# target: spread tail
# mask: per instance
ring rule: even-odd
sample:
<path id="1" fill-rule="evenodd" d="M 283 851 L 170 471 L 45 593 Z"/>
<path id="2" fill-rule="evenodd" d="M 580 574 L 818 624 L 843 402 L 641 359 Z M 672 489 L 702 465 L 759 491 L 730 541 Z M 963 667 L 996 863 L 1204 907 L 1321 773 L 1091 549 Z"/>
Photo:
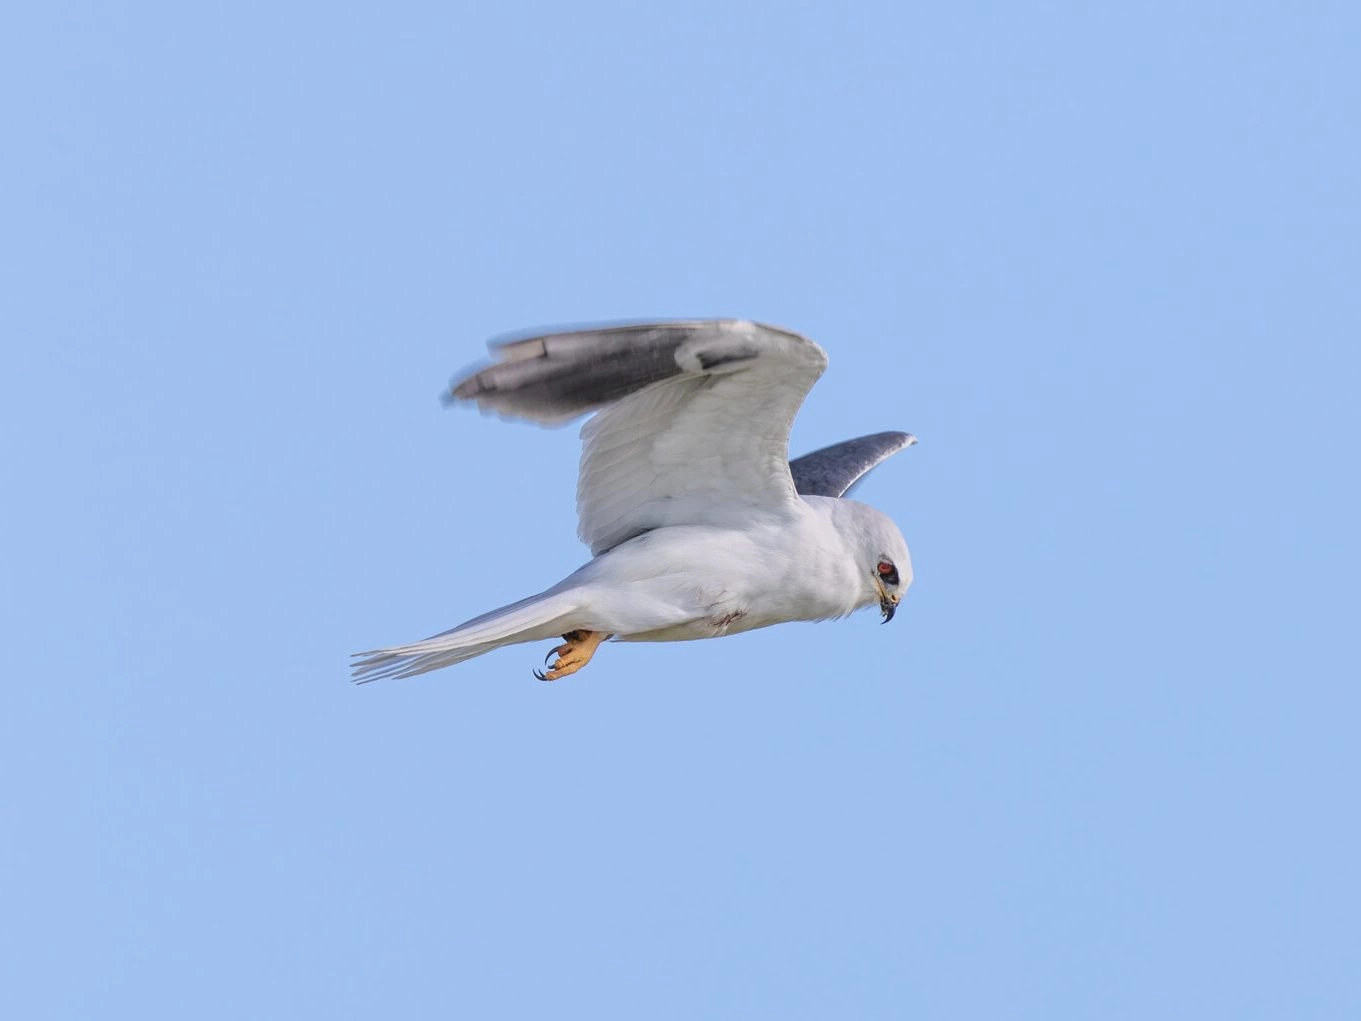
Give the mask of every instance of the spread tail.
<path id="1" fill-rule="evenodd" d="M 550 590 L 474 618 L 452 629 L 418 642 L 354 654 L 356 660 L 352 665 L 352 680 L 358 684 L 389 677 L 409 677 L 467 660 L 502 646 L 551 638 L 574 629 L 571 619 L 580 609 L 571 592 L 555 592 Z"/>

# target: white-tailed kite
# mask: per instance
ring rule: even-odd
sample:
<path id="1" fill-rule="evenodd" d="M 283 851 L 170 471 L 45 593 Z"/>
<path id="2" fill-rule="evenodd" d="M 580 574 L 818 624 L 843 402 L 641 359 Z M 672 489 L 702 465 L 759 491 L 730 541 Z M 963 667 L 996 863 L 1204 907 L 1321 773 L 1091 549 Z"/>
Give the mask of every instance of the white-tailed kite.
<path id="1" fill-rule="evenodd" d="M 628 641 L 672 641 L 719 637 L 789 621 L 835 619 L 877 602 L 887 623 L 913 579 L 908 549 L 896 525 L 878 510 L 841 496 L 867 471 L 916 439 L 909 434 L 889 431 L 841 443 L 788 462 L 789 427 L 804 397 L 828 364 L 822 348 L 798 334 L 742 320 L 710 320 L 609 326 L 506 340 L 492 345 L 498 361 L 453 384 L 447 402 L 474 401 L 482 410 L 552 425 L 595 411 L 584 426 L 577 493 L 580 538 L 590 547 L 593 559 L 553 587 L 423 641 L 357 654 L 355 681 L 411 676 L 470 659 L 501 646 L 562 636 L 539 679 L 554 680 L 580 670 L 606 638 Z"/>

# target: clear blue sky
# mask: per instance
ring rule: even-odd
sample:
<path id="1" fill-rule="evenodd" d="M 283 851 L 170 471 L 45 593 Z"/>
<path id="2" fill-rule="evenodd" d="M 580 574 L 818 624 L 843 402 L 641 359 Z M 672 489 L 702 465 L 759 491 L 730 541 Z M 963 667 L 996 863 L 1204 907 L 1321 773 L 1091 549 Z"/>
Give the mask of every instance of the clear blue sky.
<path id="1" fill-rule="evenodd" d="M 0 718 L 0 1008 L 12 1018 L 1353 1018 L 1361 1015 L 1357 475 L 1361 254 L 1360 15 L 1348 4 L 639 4 L 28 4 L 3 16 L 0 309 L 5 356 L 2 618 L 8 688 Z M 787 626 L 717 642 L 607 647 L 582 675 L 548 686 L 529 676 L 546 648 L 519 646 L 416 680 L 351 687 L 349 652 L 428 634 L 552 583 L 586 558 L 574 537 L 575 428 L 547 432 L 440 408 L 438 391 L 495 334 L 537 324 L 676 314 L 756 317 L 809 333 L 832 357 L 793 434 L 795 453 L 868 431 L 907 428 L 922 437 L 858 491 L 901 522 L 918 574 L 899 619 Z"/>

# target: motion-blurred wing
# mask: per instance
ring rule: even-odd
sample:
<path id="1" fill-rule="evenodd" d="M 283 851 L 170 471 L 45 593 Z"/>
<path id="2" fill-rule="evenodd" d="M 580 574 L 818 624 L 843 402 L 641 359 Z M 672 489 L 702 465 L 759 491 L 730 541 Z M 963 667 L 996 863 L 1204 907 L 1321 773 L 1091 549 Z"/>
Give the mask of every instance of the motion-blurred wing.
<path id="1" fill-rule="evenodd" d="M 792 514 L 797 496 L 787 460 L 788 433 L 801 402 L 828 362 L 820 347 L 798 334 L 739 319 L 630 324 L 529 337 L 494 345 L 498 361 L 453 385 L 452 400 L 474 400 L 483 410 L 554 425 L 594 410 L 599 411 L 585 424 L 577 494 L 580 538 L 597 554 L 652 528 L 686 523 L 748 527 L 754 517 Z"/>

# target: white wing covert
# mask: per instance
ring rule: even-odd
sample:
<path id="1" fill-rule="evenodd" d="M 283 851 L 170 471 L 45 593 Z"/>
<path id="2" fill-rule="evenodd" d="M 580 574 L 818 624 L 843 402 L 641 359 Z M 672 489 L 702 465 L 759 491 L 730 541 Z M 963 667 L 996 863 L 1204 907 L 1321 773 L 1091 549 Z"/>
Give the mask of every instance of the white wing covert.
<path id="1" fill-rule="evenodd" d="M 799 500 L 788 463 L 788 434 L 800 404 L 828 363 L 822 348 L 798 334 L 738 319 L 633 324 L 529 337 L 494 346 L 500 361 L 465 378 L 452 388 L 453 400 L 473 400 L 484 410 L 554 425 L 599 408 L 584 426 L 577 498 L 580 536 L 596 555 L 650 528 L 684 524 L 748 527 L 754 517 L 788 515 Z"/>

